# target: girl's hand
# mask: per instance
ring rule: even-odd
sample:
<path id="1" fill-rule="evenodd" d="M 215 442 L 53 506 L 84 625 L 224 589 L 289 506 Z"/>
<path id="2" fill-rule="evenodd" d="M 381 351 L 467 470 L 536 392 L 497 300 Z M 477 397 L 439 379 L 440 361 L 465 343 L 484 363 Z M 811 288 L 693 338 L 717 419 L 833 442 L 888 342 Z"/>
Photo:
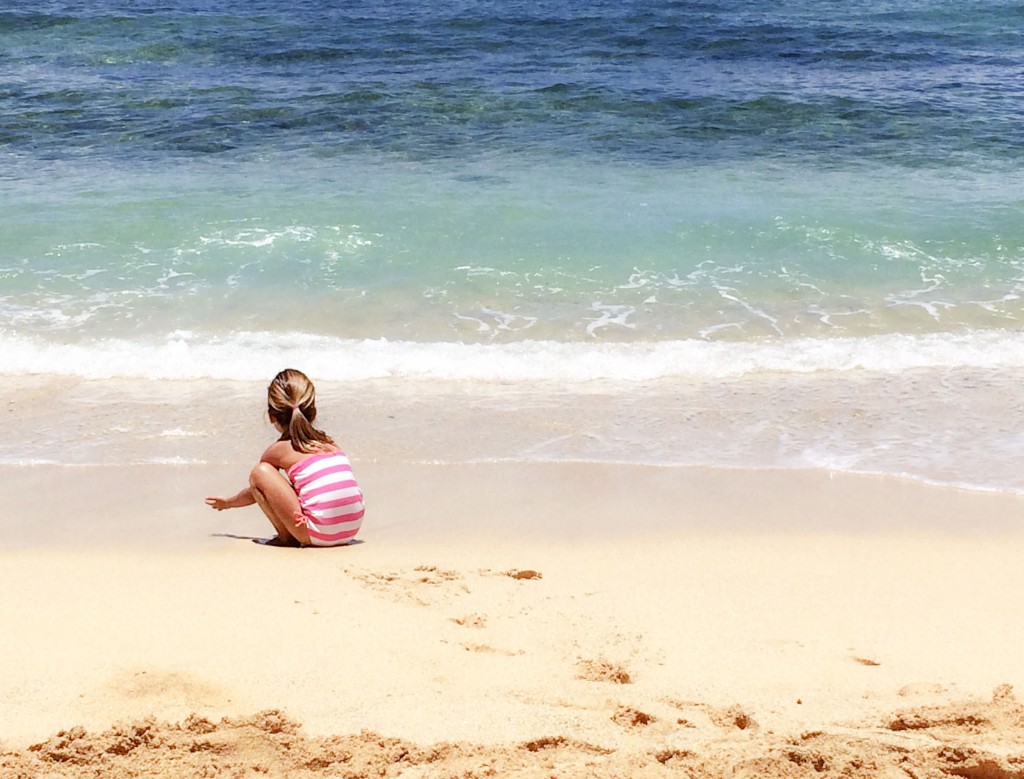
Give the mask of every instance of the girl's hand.
<path id="1" fill-rule="evenodd" d="M 206 504 L 212 508 L 219 511 L 231 508 L 235 508 L 249 506 L 255 504 L 255 498 L 250 487 L 245 487 L 235 495 L 229 498 L 217 497 L 209 497 L 205 499 Z"/>

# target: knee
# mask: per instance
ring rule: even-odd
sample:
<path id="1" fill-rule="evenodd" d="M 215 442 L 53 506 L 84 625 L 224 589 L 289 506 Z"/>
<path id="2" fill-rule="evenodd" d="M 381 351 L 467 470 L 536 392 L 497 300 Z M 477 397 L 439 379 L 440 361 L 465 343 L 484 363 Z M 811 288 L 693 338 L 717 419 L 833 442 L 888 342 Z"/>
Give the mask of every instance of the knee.
<path id="1" fill-rule="evenodd" d="M 260 462 L 251 470 L 249 481 L 251 487 L 255 488 L 259 488 L 267 484 L 269 480 L 276 478 L 280 479 L 282 474 L 273 466 L 265 462 Z"/>

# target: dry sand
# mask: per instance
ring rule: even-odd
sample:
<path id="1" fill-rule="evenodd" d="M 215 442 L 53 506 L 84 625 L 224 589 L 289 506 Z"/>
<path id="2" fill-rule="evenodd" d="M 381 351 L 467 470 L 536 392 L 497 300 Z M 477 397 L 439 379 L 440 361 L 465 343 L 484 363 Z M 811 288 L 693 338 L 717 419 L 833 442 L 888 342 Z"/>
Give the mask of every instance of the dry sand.
<path id="1" fill-rule="evenodd" d="M 334 550 L 270 549 L 248 542 L 265 531 L 257 509 L 212 513 L 201 504 L 204 495 L 237 486 L 238 469 L 7 469 L 0 492 L 9 537 L 0 549 L 0 625 L 0 777 L 252 776 L 563 777 L 1024 777 L 1024 708 L 1013 695 L 1024 683 L 1024 574 L 1021 569 L 1020 498 L 963 492 L 891 480 L 807 472 L 757 472 L 572 465 L 407 466 L 363 464 L 370 509 L 360 545 Z"/>

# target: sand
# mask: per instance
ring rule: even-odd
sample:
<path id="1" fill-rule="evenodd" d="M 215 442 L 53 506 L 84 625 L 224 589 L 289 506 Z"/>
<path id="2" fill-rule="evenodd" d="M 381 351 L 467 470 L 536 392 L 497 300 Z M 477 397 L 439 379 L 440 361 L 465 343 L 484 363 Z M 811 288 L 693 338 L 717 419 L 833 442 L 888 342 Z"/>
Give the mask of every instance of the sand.
<path id="1" fill-rule="evenodd" d="M 1013 692 L 1024 689 L 1021 499 L 865 476 L 799 472 L 651 468 L 580 464 L 441 466 L 364 462 L 360 472 L 370 507 L 360 545 L 330 550 L 270 549 L 249 542 L 266 531 L 256 508 L 216 514 L 201 504 L 205 495 L 237 485 L 239 469 L 150 466 L 129 468 L 6 468 L 0 493 L 8 535 L 0 549 L 0 625 L 0 777 L 254 776 L 563 777 L 1024 777 L 1024 709 Z"/>

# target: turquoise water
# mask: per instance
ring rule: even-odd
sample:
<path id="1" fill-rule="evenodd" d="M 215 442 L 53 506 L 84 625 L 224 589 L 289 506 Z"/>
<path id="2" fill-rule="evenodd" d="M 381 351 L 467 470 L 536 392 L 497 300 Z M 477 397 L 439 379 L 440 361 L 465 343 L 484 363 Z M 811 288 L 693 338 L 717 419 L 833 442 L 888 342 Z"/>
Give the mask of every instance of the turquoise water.
<path id="1" fill-rule="evenodd" d="M 322 164 L 312 169 L 297 161 L 276 159 L 256 166 L 190 159 L 160 173 L 63 163 L 60 178 L 13 182 L 20 194 L 4 213 L 3 336 L 13 370 L 49 371 L 37 347 L 87 346 L 99 351 L 140 347 L 133 375 L 250 377 L 244 344 L 304 332 L 341 357 L 366 339 L 388 339 L 388 369 L 403 372 L 401 358 L 442 343 L 505 345 L 509 357 L 559 345 L 656 344 L 663 352 L 724 343 L 776 352 L 807 340 L 854 339 L 867 364 L 898 356 L 896 367 L 914 362 L 914 354 L 892 355 L 886 336 L 948 337 L 952 364 L 974 364 L 995 340 L 1014 366 L 1024 360 L 1019 332 L 1024 256 L 1014 185 L 992 172 L 960 172 L 954 183 L 933 171 L 895 171 L 889 181 L 850 171 L 821 171 L 809 180 L 801 168 L 751 163 L 743 173 L 722 165 L 652 170 L 623 165 L 522 167 L 498 173 L 493 163 L 471 162 L 443 172 L 403 163 Z M 176 344 L 192 348 L 195 358 L 177 374 L 160 351 Z M 113 375 L 84 355 L 84 374 Z M 332 371 L 332 378 L 362 377 L 357 369 Z"/>
<path id="2" fill-rule="evenodd" d="M 690 402 L 717 395 L 723 381 L 773 420 L 773 442 L 727 458 L 728 464 L 836 466 L 1014 489 L 1024 485 L 1012 472 L 1021 413 L 1011 390 L 1024 366 L 1024 219 L 1024 7 L 1018 2 L 809 3 L 691 2 L 392 2 L 337 9 L 307 2 L 30 3 L 13 0 L 0 13 L 0 374 L 82 379 L 264 379 L 286 363 L 304 367 L 321 381 L 503 382 L 511 399 L 541 383 L 555 393 L 595 382 L 626 382 L 614 392 L 633 394 L 644 381 L 668 383 L 624 445 L 605 445 L 599 457 L 716 464 L 755 428 L 729 422 L 685 433 L 711 442 L 698 451 L 659 443 L 657 419 L 671 417 L 672 381 Z M 916 421 L 886 427 L 884 448 L 871 428 L 839 440 L 828 433 L 846 425 L 841 387 L 868 380 L 878 398 L 894 383 L 919 389 L 889 400 Z M 587 446 L 554 453 L 525 444 L 511 456 L 588 457 Z M 1000 375 L 980 401 L 961 376 Z M 803 387 L 780 412 L 777 388 L 794 382 Z M 957 406 L 984 409 L 968 421 L 947 416 Z M 882 448 L 915 454 L 885 460 Z"/>

